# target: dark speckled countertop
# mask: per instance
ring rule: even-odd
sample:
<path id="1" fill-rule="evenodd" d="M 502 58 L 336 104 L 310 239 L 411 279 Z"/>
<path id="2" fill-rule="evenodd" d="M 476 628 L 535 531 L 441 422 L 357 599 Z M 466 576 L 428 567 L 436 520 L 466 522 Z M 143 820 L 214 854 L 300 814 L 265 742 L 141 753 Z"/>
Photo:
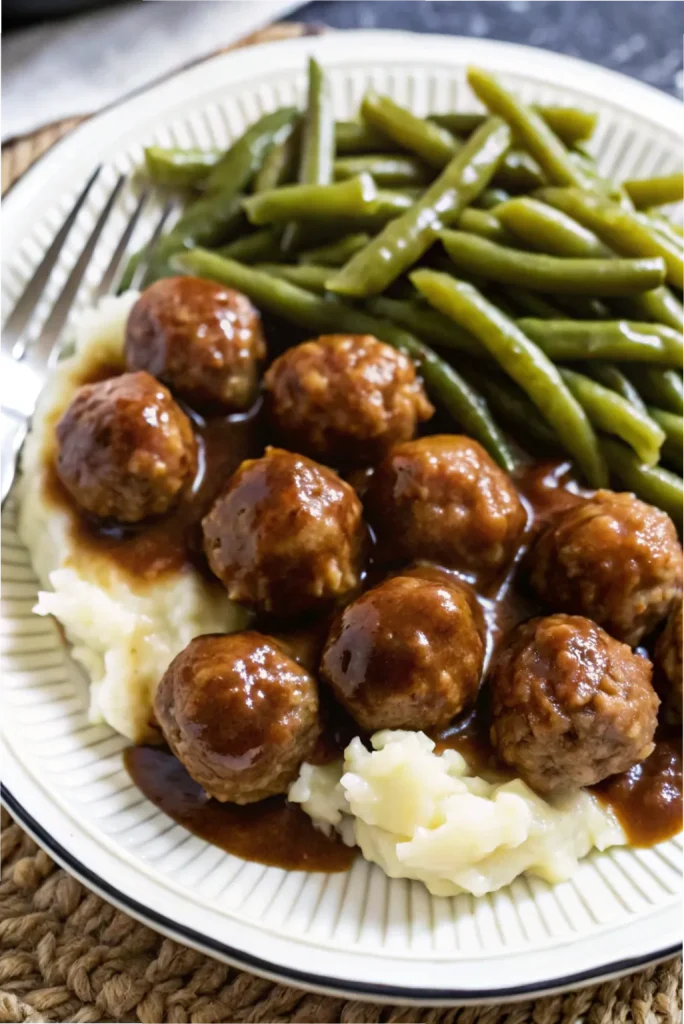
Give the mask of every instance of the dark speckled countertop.
<path id="1" fill-rule="evenodd" d="M 557 0 L 553 2 L 521 0 L 474 2 L 467 0 L 433 2 L 429 0 L 317 0 L 292 12 L 287 20 L 324 24 L 338 29 L 396 29 L 489 38 L 537 46 L 590 61 L 632 76 L 678 97 L 682 96 L 682 36 L 684 32 L 684 2 L 594 2 L 590 0 Z"/>

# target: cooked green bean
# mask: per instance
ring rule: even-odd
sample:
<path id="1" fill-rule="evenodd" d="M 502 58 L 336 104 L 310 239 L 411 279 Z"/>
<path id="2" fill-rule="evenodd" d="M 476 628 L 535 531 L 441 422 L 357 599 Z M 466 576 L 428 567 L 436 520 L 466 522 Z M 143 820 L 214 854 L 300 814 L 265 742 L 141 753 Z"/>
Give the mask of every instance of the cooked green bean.
<path id="1" fill-rule="evenodd" d="M 511 198 L 509 193 L 502 189 L 498 188 L 486 188 L 473 200 L 473 205 L 477 208 L 481 208 L 485 210 L 493 210 L 497 207 Z"/>
<path id="2" fill-rule="evenodd" d="M 283 223 L 294 220 L 309 221 L 325 221 L 330 217 L 352 217 L 374 212 L 377 198 L 377 190 L 372 178 L 366 174 L 356 178 L 328 185 L 317 185 L 299 184 L 287 186 L 254 195 L 242 202 L 250 223 L 257 225 Z"/>
<path id="3" fill-rule="evenodd" d="M 495 77 L 482 69 L 470 67 L 467 76 L 470 87 L 490 112 L 504 119 L 525 148 L 540 166 L 550 182 L 555 184 L 583 186 L 586 182 L 586 174 L 570 160 L 566 148 L 544 120 L 535 110 L 520 101 L 499 83 Z"/>
<path id="4" fill-rule="evenodd" d="M 665 437 L 664 431 L 650 417 L 614 391 L 573 370 L 561 368 L 560 373 L 566 385 L 585 411 L 593 425 L 600 430 L 618 436 L 634 450 L 645 465 L 652 466 L 658 462 L 661 448 Z"/>
<path id="5" fill-rule="evenodd" d="M 665 271 L 662 259 L 567 259 L 510 249 L 480 237 L 460 231 L 441 230 L 439 236 L 456 268 L 466 273 L 471 271 L 485 278 L 538 291 L 559 294 L 617 296 L 650 290 L 662 283 Z"/>
<path id="6" fill-rule="evenodd" d="M 637 371 L 626 365 L 625 370 L 641 395 L 650 403 L 670 412 L 680 415 L 684 414 L 684 388 L 681 373 L 670 369 L 662 369 L 658 367 L 640 366 Z"/>
<path id="7" fill-rule="evenodd" d="M 333 163 L 335 154 L 334 127 L 332 100 L 328 83 L 322 67 L 314 58 L 310 56 L 308 68 L 308 83 L 307 106 L 303 117 L 299 167 L 297 180 L 301 186 L 324 186 L 330 184 L 333 179 Z M 282 245 L 284 252 L 292 251 L 299 246 L 300 226 L 295 222 L 290 222 L 283 232 Z"/>
<path id="8" fill-rule="evenodd" d="M 617 367 L 609 362 L 595 361 L 586 364 L 584 368 L 586 375 L 590 377 L 619 394 L 641 412 L 647 414 L 647 408 L 639 393 L 627 376 Z"/>
<path id="9" fill-rule="evenodd" d="M 357 233 L 344 236 L 340 239 L 323 246 L 311 249 L 301 253 L 298 258 L 300 264 L 317 264 L 329 267 L 340 267 L 355 253 L 359 251 L 369 242 L 370 236 L 365 233 Z"/>
<path id="10" fill-rule="evenodd" d="M 543 352 L 509 319 L 469 284 L 429 270 L 416 270 L 411 275 L 411 281 L 435 308 L 454 319 L 460 326 L 474 335 L 486 347 L 508 375 L 524 390 L 545 418 L 557 432 L 561 443 L 573 456 L 590 484 L 597 487 L 604 486 L 607 479 L 606 469 L 599 450 L 596 436 L 586 414 L 564 383 L 558 370 Z"/>
<path id="11" fill-rule="evenodd" d="M 674 224 L 665 218 L 661 217 L 655 217 L 652 212 L 648 213 L 644 212 L 636 212 L 635 215 L 639 222 L 654 230 L 664 237 L 669 244 L 679 248 L 684 244 L 682 236 L 676 229 Z"/>
<path id="12" fill-rule="evenodd" d="M 287 282 L 202 249 L 179 254 L 174 259 L 175 269 L 222 282 L 245 293 L 263 310 L 317 333 L 344 332 L 374 335 L 405 352 L 416 361 L 431 396 L 452 414 L 467 432 L 481 443 L 503 468 L 510 472 L 515 468 L 516 461 L 504 437 L 492 418 L 483 399 L 470 387 L 456 371 L 413 335 L 383 320 L 351 307 L 331 297 L 321 297 Z"/>
<path id="13" fill-rule="evenodd" d="M 542 252 L 573 258 L 603 258 L 611 255 L 611 250 L 601 242 L 595 234 L 561 211 L 530 197 L 515 197 L 505 202 L 496 208 L 495 215 L 506 228 L 529 246 Z"/>
<path id="14" fill-rule="evenodd" d="M 628 211 L 601 196 L 576 189 L 543 188 L 536 194 L 542 201 L 564 212 L 597 234 L 603 241 L 620 254 L 641 257 L 661 257 L 665 262 L 668 280 L 681 290 L 684 273 L 684 263 L 681 252 L 653 227 L 644 224 L 635 213 Z"/>
<path id="15" fill-rule="evenodd" d="M 156 184 L 178 188 L 186 188 L 197 187 L 205 178 L 221 157 L 221 151 L 217 149 L 183 148 L 165 148 L 157 146 L 145 147 L 144 156 L 147 175 Z"/>
<path id="16" fill-rule="evenodd" d="M 266 155 L 271 148 L 290 133 L 292 124 L 299 115 L 295 107 L 286 107 L 265 115 L 252 125 L 229 149 L 215 165 L 205 182 L 205 190 L 211 194 L 228 190 L 235 194 L 245 188 L 261 166 Z"/>
<path id="17" fill-rule="evenodd" d="M 388 97 L 369 92 L 364 96 L 361 106 L 361 114 L 365 122 L 388 136 L 403 148 L 415 154 L 428 165 L 437 169 L 445 167 L 458 151 L 461 145 L 449 132 L 435 124 L 417 116 Z"/>
<path id="18" fill-rule="evenodd" d="M 266 155 L 260 168 L 255 175 L 252 190 L 256 193 L 270 190 L 279 186 L 292 183 L 296 179 L 298 165 L 301 134 L 301 120 L 292 121 L 290 132 L 272 147 Z"/>
<path id="19" fill-rule="evenodd" d="M 669 514 L 677 527 L 681 528 L 684 505 L 684 485 L 682 478 L 660 466 L 648 467 L 642 464 L 632 450 L 618 441 L 602 439 L 601 448 L 610 468 L 611 473 L 621 485 L 627 487 L 643 500 L 660 508 Z"/>
<path id="20" fill-rule="evenodd" d="M 684 236 L 684 228 L 682 224 L 678 223 L 666 216 L 659 209 L 650 208 L 644 212 L 656 227 L 669 233 L 677 237 L 680 241 Z"/>
<path id="21" fill-rule="evenodd" d="M 510 141 L 510 133 L 500 120 L 492 119 L 475 132 L 438 178 L 406 213 L 387 224 L 380 234 L 350 260 L 329 282 L 330 289 L 347 295 L 365 297 L 378 294 L 420 258 L 434 240 L 435 232 L 443 223 L 456 220 L 462 211 L 489 182 Z"/>
<path id="22" fill-rule="evenodd" d="M 373 212 L 351 217 L 332 217 L 316 222 L 301 222 L 298 243 L 302 250 L 335 241 L 350 233 L 365 233 L 373 235 L 380 231 L 387 223 L 413 207 L 415 202 L 414 198 L 406 191 L 378 189 L 376 201 L 373 206 Z"/>
<path id="23" fill-rule="evenodd" d="M 518 428 L 546 446 L 558 449 L 560 445 L 557 437 L 540 415 L 538 410 L 521 389 L 502 374 L 494 374 L 489 370 L 483 372 L 469 367 L 466 377 L 471 380 L 500 419 Z"/>
<path id="24" fill-rule="evenodd" d="M 481 359 L 489 360 L 489 353 L 473 336 L 458 326 L 454 321 L 435 310 L 415 301 L 393 299 L 382 295 L 367 301 L 366 306 L 372 314 L 386 319 L 409 331 L 430 344 L 456 350 Z"/>
<path id="25" fill-rule="evenodd" d="M 552 106 L 534 106 L 535 110 L 562 141 L 569 147 L 587 139 L 593 134 L 597 121 L 597 114 L 577 108 Z M 475 113 L 448 113 L 444 114 L 430 114 L 428 118 L 458 136 L 468 135 L 481 125 L 486 115 Z"/>
<path id="26" fill-rule="evenodd" d="M 396 153 L 402 149 L 395 141 L 369 124 L 359 121 L 338 121 L 335 126 L 335 143 L 337 155 L 379 153 Z"/>
<path id="27" fill-rule="evenodd" d="M 364 173 L 370 174 L 378 186 L 399 187 L 418 185 L 424 186 L 435 177 L 422 162 L 411 156 L 372 154 L 365 156 L 349 156 L 336 159 L 334 163 L 334 180 L 343 180 Z"/>
<path id="28" fill-rule="evenodd" d="M 554 305 L 542 296 L 528 290 L 517 287 L 507 287 L 506 293 L 514 304 L 526 315 L 537 319 L 548 320 L 563 319 L 563 312 L 559 307 Z"/>
<path id="29" fill-rule="evenodd" d="M 265 262 L 255 264 L 255 269 L 274 277 L 283 279 L 314 293 L 321 294 L 326 292 L 325 282 L 330 273 L 329 267 L 311 264 L 290 265 Z"/>
<path id="30" fill-rule="evenodd" d="M 680 173 L 641 179 L 632 179 L 623 181 L 622 186 L 630 197 L 636 209 L 641 210 L 651 207 L 656 207 L 684 200 L 684 175 Z"/>
<path id="31" fill-rule="evenodd" d="M 535 160 L 525 150 L 511 149 L 503 159 L 494 180 L 495 185 L 513 193 L 518 193 L 532 190 L 543 186 L 546 181 L 544 174 Z"/>
<path id="32" fill-rule="evenodd" d="M 247 263 L 261 262 L 268 261 L 272 262 L 280 260 L 282 256 L 279 234 L 269 229 L 263 229 L 241 237 L 215 250 L 220 255 Z"/>
<path id="33" fill-rule="evenodd" d="M 468 207 L 460 215 L 457 222 L 460 229 L 500 243 L 509 244 L 513 243 L 513 239 L 495 215 L 489 211 Z"/>
<path id="34" fill-rule="evenodd" d="M 666 434 L 661 451 L 661 461 L 675 469 L 681 474 L 684 461 L 684 417 L 650 406 L 648 412 L 652 419 L 656 421 Z"/>
<path id="35" fill-rule="evenodd" d="M 524 318 L 518 324 L 525 334 L 542 347 L 551 358 L 560 362 L 580 360 L 615 360 L 623 362 L 654 363 L 674 367 L 681 367 L 684 356 L 684 341 L 678 333 L 662 325 L 621 320 L 605 321 L 555 320 Z"/>

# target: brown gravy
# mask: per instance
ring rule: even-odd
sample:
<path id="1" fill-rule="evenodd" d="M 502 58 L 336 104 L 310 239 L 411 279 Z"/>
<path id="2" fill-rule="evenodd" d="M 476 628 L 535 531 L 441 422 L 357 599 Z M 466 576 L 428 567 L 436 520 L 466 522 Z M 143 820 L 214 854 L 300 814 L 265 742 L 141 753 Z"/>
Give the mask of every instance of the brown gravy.
<path id="1" fill-rule="evenodd" d="M 258 456 L 265 446 L 259 406 L 246 415 L 205 420 L 191 412 L 200 447 L 200 467 L 192 490 L 171 514 L 151 524 L 133 527 L 102 523 L 83 515 L 74 505 L 52 468 L 45 482 L 51 500 L 69 512 L 74 540 L 86 557 L 102 556 L 130 575 L 132 585 L 137 588 L 190 565 L 210 574 L 201 549 L 201 519 L 225 481 L 243 459 Z M 125 764 L 133 780 L 154 804 L 193 833 L 240 857 L 289 869 L 342 872 L 351 864 L 354 852 L 314 829 L 307 815 L 278 797 L 245 808 L 210 800 L 167 749 L 136 746 L 126 751 Z M 682 822 L 681 739 L 659 736 L 655 752 L 641 765 L 596 787 L 598 798 L 613 807 L 632 844 L 647 847 L 679 832 Z M 581 501 L 587 493 L 576 484 L 569 461 L 532 463 L 517 474 L 516 484 L 529 512 L 528 530 L 517 560 L 508 575 L 478 593 L 487 628 L 487 662 L 503 636 L 519 622 L 543 611 L 517 585 L 521 556 L 535 533 L 556 513 Z M 489 743 L 485 690 L 476 710 L 435 737 L 438 751 L 450 747 L 463 753 L 476 772 L 506 774 Z M 312 624 L 296 624 L 285 633 L 278 629 L 277 639 L 296 661 L 314 669 L 329 618 L 323 617 Z M 337 757 L 358 729 L 324 692 L 324 733 L 314 759 L 321 764 Z M 120 367 L 103 367 L 87 381 L 100 380 L 122 371 Z M 273 623 L 260 623 L 262 631 L 276 631 Z"/>
<path id="2" fill-rule="evenodd" d="M 190 832 L 238 857 L 285 869 L 318 872 L 342 872 L 350 867 L 356 851 L 334 838 L 329 839 L 313 826 L 310 818 L 298 807 L 277 796 L 256 804 L 242 806 L 224 803 L 208 798 L 200 786 L 192 780 L 181 763 L 164 747 L 133 746 L 124 752 L 125 767 L 132 779 L 149 800 Z"/>

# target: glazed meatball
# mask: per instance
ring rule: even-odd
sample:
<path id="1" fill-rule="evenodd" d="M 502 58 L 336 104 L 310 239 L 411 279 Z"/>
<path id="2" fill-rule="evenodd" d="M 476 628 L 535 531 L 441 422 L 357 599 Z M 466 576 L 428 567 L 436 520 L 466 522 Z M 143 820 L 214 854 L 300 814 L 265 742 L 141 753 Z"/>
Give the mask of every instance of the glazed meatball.
<path id="1" fill-rule="evenodd" d="M 541 533 L 527 557 L 531 586 L 550 609 L 585 615 L 601 625 L 613 636 L 634 646 L 665 618 L 682 589 L 682 553 L 673 523 L 667 514 L 639 500 L 632 494 L 599 490 L 593 497 L 563 512 Z"/>
<path id="2" fill-rule="evenodd" d="M 258 384 L 258 364 L 265 356 L 266 348 L 259 314 L 245 295 L 215 282 L 193 277 L 172 277 L 157 281 L 145 290 L 131 310 L 126 327 L 125 352 L 127 367 L 132 370 L 146 370 L 165 383 L 180 398 L 199 410 L 228 412 L 248 408 L 255 400 Z"/>
<path id="3" fill-rule="evenodd" d="M 413 438 L 418 423 L 429 418 L 434 411 L 408 357 L 372 336 L 339 334 L 319 337 L 289 349 L 272 364 L 264 378 L 267 406 L 271 420 L 286 446 L 334 465 L 355 466 L 375 463 L 396 442 Z"/>
<path id="4" fill-rule="evenodd" d="M 421 730 L 442 727 L 474 701 L 478 690 L 484 655 L 483 641 L 473 614 L 471 603 L 461 590 L 425 579 L 397 576 L 387 580 L 349 604 L 334 623 L 325 645 L 320 670 L 322 677 L 361 727 L 369 732 L 385 728 Z"/>
<path id="5" fill-rule="evenodd" d="M 197 636 L 171 663 L 158 686 L 155 702 L 156 718 L 172 751 L 208 795 L 220 801 L 248 804 L 285 791 L 296 777 L 300 766 L 313 750 L 320 732 L 317 684 L 311 675 L 291 659 L 269 638 L 253 631 L 224 635 Z"/>
<path id="6" fill-rule="evenodd" d="M 203 522 L 205 552 L 212 570 L 224 584 L 231 599 L 280 616 L 290 616 L 321 607 L 354 589 L 359 583 L 366 542 L 366 528 L 362 518 L 362 506 L 354 491 L 331 470 L 305 457 L 270 447 L 262 458 L 245 461 L 233 475 Z"/>
<path id="7" fill-rule="evenodd" d="M 197 470 L 197 446 L 189 419 L 173 400 L 168 390 L 147 372 L 136 372 L 81 386 L 56 428 L 57 443 L 56 470 L 63 485 L 77 504 L 92 515 L 132 523 L 165 513 L 192 482 Z"/>
<path id="8" fill-rule="evenodd" d="M 486 640 L 486 624 L 482 608 L 477 598 L 476 592 L 471 585 L 451 571 L 430 563 L 416 562 L 393 572 L 391 577 L 400 576 L 421 579 L 457 590 L 468 603 L 476 626 L 482 638 Z"/>
<path id="9" fill-rule="evenodd" d="M 668 716 L 672 721 L 682 723 L 683 671 L 682 663 L 683 645 L 683 615 L 681 599 L 670 615 L 655 647 L 655 661 L 661 672 L 668 687 L 662 695 Z"/>
<path id="10" fill-rule="evenodd" d="M 583 617 L 558 614 L 525 622 L 513 631 L 496 654 L 490 678 L 492 724 L 490 738 L 500 758 L 519 773 L 523 780 L 540 792 L 593 785 L 610 776 L 625 771 L 648 756 L 653 750 L 659 700 L 651 684 L 652 664 L 610 636 L 595 623 Z"/>
<path id="11" fill-rule="evenodd" d="M 477 442 L 464 436 L 434 435 L 396 445 L 377 468 L 366 494 L 366 506 L 369 519 L 377 532 L 377 557 L 384 565 L 420 559 L 481 576 L 494 576 L 509 564 L 518 549 L 526 523 L 526 513 L 511 481 Z"/>

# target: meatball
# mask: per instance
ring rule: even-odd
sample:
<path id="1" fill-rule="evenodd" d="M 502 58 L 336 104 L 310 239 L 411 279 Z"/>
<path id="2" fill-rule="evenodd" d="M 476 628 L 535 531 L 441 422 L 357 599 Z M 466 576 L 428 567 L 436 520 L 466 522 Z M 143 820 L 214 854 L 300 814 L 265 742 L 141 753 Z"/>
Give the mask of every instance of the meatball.
<path id="1" fill-rule="evenodd" d="M 63 485 L 78 505 L 93 515 L 132 523 L 165 513 L 192 482 L 197 470 L 197 445 L 189 419 L 173 400 L 168 390 L 144 370 L 81 386 L 57 425 L 56 471 Z"/>
<path id="2" fill-rule="evenodd" d="M 442 727 L 474 701 L 478 690 L 484 655 L 483 641 L 469 600 L 462 590 L 424 579 L 398 576 L 387 580 L 349 604 L 336 619 L 326 642 L 320 668 L 321 676 L 361 727 L 369 732 L 385 728 L 422 730 Z"/>
<path id="3" fill-rule="evenodd" d="M 245 461 L 232 476 L 203 522 L 205 552 L 212 570 L 224 584 L 231 599 L 280 616 L 290 616 L 321 607 L 355 588 L 360 580 L 367 533 L 362 517 L 362 506 L 354 491 L 331 470 L 305 457 L 270 447 L 262 458 Z"/>
<path id="4" fill-rule="evenodd" d="M 475 624 L 482 638 L 486 641 L 486 624 L 483 610 L 477 598 L 476 592 L 471 585 L 451 571 L 430 563 L 416 562 L 393 572 L 391 577 L 400 576 L 425 580 L 457 590 L 469 604 Z"/>
<path id="5" fill-rule="evenodd" d="M 476 575 L 495 576 L 511 562 L 519 546 L 526 523 L 526 513 L 511 481 L 477 442 L 464 436 L 434 435 L 396 445 L 377 468 L 366 494 L 366 507 L 370 522 L 377 530 L 377 558 L 386 565 L 415 559 L 423 559 Z"/>
<path id="6" fill-rule="evenodd" d="M 208 795 L 220 801 L 248 804 L 285 791 L 296 777 L 300 766 L 313 750 L 320 732 L 317 684 L 311 675 L 291 659 L 271 639 L 253 631 L 224 635 L 206 635 L 195 638 L 171 663 L 158 686 L 155 701 L 156 718 L 172 751 Z"/>
<path id="7" fill-rule="evenodd" d="M 669 718 L 673 721 L 682 723 L 683 673 L 682 663 L 683 633 L 683 613 L 681 599 L 670 615 L 655 647 L 655 661 L 662 674 L 667 685 L 667 690 L 662 694 Z"/>
<path id="8" fill-rule="evenodd" d="M 264 378 L 267 407 L 274 425 L 286 446 L 334 465 L 355 466 L 375 463 L 396 442 L 413 438 L 418 423 L 429 418 L 434 411 L 426 396 L 410 358 L 370 335 L 340 335 L 321 336 L 289 349 L 272 364 Z"/>
<path id="9" fill-rule="evenodd" d="M 593 497 L 561 513 L 539 536 L 527 557 L 531 585 L 536 593 L 551 609 L 585 615 L 603 626 L 611 635 L 634 646 L 663 620 L 682 589 L 682 553 L 673 523 L 667 514 L 639 500 L 632 494 L 599 490 Z"/>
<path id="10" fill-rule="evenodd" d="M 212 281 L 191 277 L 172 277 L 157 281 L 145 290 L 131 310 L 126 327 L 125 352 L 127 367 L 132 370 L 146 370 L 168 385 L 174 393 L 192 406 L 201 410 L 229 412 L 248 408 L 255 400 L 258 384 L 258 362 L 264 358 L 266 351 L 260 316 L 247 297 L 241 293 Z"/>
<path id="11" fill-rule="evenodd" d="M 513 631 L 496 654 L 490 678 L 492 724 L 491 740 L 502 761 L 514 768 L 529 785 L 541 792 L 592 785 L 614 774 L 625 771 L 652 753 L 659 700 L 651 684 L 652 664 L 609 635 L 595 623 L 583 617 L 558 614 L 525 622 Z"/>

